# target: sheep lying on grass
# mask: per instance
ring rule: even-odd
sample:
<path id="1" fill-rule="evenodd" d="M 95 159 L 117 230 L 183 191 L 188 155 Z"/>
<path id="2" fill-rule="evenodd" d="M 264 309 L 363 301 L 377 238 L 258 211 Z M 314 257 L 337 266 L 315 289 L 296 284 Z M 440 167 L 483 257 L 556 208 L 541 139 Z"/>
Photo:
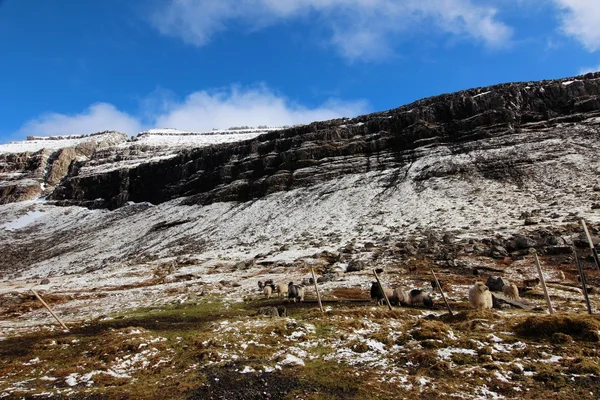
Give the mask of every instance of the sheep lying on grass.
<path id="1" fill-rule="evenodd" d="M 430 293 L 419 289 L 411 289 L 405 296 L 405 302 L 409 305 L 413 306 L 418 305 L 429 307 L 433 307 L 433 301 L 431 297 Z"/>
<path id="2" fill-rule="evenodd" d="M 493 306 L 493 302 L 492 295 L 487 286 L 482 282 L 477 282 L 469 289 L 469 300 L 470 304 L 473 308 L 480 309 L 491 309 Z"/>
<path id="3" fill-rule="evenodd" d="M 382 292 L 379 286 L 378 282 L 373 282 L 371 287 L 370 292 L 371 299 L 376 300 L 378 305 L 382 305 L 385 304 L 385 299 L 384 292 Z M 387 296 L 389 301 L 393 304 L 398 302 L 395 295 L 395 291 L 390 288 L 384 288 L 385 294 Z"/>
<path id="4" fill-rule="evenodd" d="M 388 288 L 384 288 L 385 294 L 392 305 L 399 305 L 424 306 L 431 307 L 433 306 L 433 302 L 428 292 L 418 289 L 414 289 L 406 292 L 401 288 L 392 289 Z M 379 305 L 381 305 L 385 302 L 383 293 L 380 288 L 377 282 L 372 282 L 370 293 L 372 299 L 377 299 Z"/>

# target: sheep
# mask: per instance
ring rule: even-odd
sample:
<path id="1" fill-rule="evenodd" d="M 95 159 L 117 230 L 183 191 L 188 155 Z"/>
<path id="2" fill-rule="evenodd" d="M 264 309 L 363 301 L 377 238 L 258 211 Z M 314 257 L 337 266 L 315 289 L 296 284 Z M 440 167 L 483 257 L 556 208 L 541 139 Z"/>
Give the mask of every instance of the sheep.
<path id="1" fill-rule="evenodd" d="M 278 298 L 282 298 L 281 297 L 283 294 L 284 298 L 287 297 L 288 293 L 288 285 L 286 284 L 280 284 L 276 286 L 276 290 L 275 290 L 278 294 Z"/>
<path id="2" fill-rule="evenodd" d="M 397 288 L 393 290 L 393 294 L 392 296 L 399 306 L 401 304 L 406 304 L 408 301 L 408 293 L 404 292 L 402 288 Z"/>
<path id="3" fill-rule="evenodd" d="M 472 286 L 469 291 L 469 300 L 470 304 L 473 308 L 480 309 L 491 309 L 493 306 L 493 302 L 492 295 L 488 287 L 484 283 L 479 281 Z"/>
<path id="4" fill-rule="evenodd" d="M 422 305 L 428 307 L 433 307 L 433 301 L 431 297 L 430 293 L 424 291 L 419 289 L 412 289 L 404 296 L 406 300 L 404 301 L 408 304 L 412 306 L 417 305 Z"/>
<path id="5" fill-rule="evenodd" d="M 523 285 L 526 287 L 532 287 L 537 286 L 540 282 L 540 278 L 536 278 L 538 277 L 531 279 L 526 279 L 523 281 Z"/>
<path id="6" fill-rule="evenodd" d="M 261 291 L 265 288 L 265 284 L 261 281 L 258 281 L 258 285 L 259 291 Z"/>
<path id="7" fill-rule="evenodd" d="M 371 287 L 370 292 L 371 299 L 376 300 L 378 305 L 383 305 L 385 302 L 385 297 L 379 286 L 378 282 L 373 282 Z M 387 288 L 383 288 L 385 294 L 390 302 L 391 303 L 395 302 L 397 305 L 397 300 L 395 300 L 394 290 Z"/>
<path id="8" fill-rule="evenodd" d="M 268 298 L 266 299 L 270 299 L 270 298 L 275 288 L 274 285 L 270 284 L 272 285 L 266 285 L 263 290 L 265 295 Z"/>
<path id="9" fill-rule="evenodd" d="M 314 284 L 314 279 L 312 277 L 308 278 L 304 277 L 306 278 L 303 278 L 302 283 L 303 286 L 306 286 Z"/>
<path id="10" fill-rule="evenodd" d="M 514 283 L 510 283 L 510 284 L 504 286 L 503 289 L 503 293 L 506 297 L 514 299 L 519 299 L 519 292 L 518 288 Z"/>
<path id="11" fill-rule="evenodd" d="M 303 286 L 297 285 L 296 285 L 292 282 L 291 281 L 288 285 L 288 299 L 293 299 L 294 302 L 298 302 L 296 301 L 303 302 L 304 300 L 304 295 L 305 291 Z"/>

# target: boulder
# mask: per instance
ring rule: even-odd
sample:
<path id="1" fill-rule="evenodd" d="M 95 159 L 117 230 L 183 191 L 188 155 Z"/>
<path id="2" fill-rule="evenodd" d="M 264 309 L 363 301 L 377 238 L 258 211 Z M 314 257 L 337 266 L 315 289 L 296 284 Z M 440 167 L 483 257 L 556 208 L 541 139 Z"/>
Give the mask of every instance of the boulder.
<path id="1" fill-rule="evenodd" d="M 346 267 L 346 272 L 355 272 L 364 270 L 366 267 L 366 263 L 361 260 L 352 259 L 348 264 L 347 269 Z"/>
<path id="2" fill-rule="evenodd" d="M 502 290 L 504 286 L 509 284 L 509 282 L 503 278 L 501 277 L 489 277 L 486 282 L 486 286 L 488 287 L 490 291 L 498 292 L 502 292 Z"/>
<path id="3" fill-rule="evenodd" d="M 508 251 L 503 247 L 501 246 L 494 246 L 490 251 L 490 256 L 493 258 L 499 259 L 503 259 L 509 255 Z"/>
<path id="4" fill-rule="evenodd" d="M 518 250 L 524 250 L 536 246 L 536 241 L 530 238 L 523 235 L 516 235 L 506 243 L 506 247 L 509 252 L 512 252 Z"/>

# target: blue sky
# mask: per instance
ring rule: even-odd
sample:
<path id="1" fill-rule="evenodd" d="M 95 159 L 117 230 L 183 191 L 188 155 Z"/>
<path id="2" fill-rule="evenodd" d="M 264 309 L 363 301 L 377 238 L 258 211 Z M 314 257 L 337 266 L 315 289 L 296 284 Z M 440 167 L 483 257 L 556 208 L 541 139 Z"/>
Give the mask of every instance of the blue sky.
<path id="1" fill-rule="evenodd" d="M 141 130 L 156 127 L 198 130 L 244 125 L 287 125 L 390 109 L 427 96 L 510 81 L 523 81 L 565 77 L 600 68 L 600 0 L 327 0 L 0 0 L 0 142 L 21 139 L 28 135 L 79 134 L 114 129 L 133 135 Z"/>

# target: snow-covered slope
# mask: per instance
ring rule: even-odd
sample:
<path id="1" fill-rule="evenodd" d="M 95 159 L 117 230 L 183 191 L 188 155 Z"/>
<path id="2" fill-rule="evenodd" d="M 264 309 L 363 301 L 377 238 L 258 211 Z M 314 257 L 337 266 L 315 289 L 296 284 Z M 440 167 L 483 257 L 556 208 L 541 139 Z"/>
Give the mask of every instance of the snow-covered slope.
<path id="1" fill-rule="evenodd" d="M 86 143 L 102 144 L 103 148 L 119 144 L 123 141 L 123 135 L 117 132 L 109 131 L 87 135 L 78 135 L 56 136 L 44 137 L 30 136 L 24 141 L 17 141 L 6 144 L 0 144 L 0 154 L 15 153 L 34 153 L 43 149 L 54 150 L 65 148 L 74 147 Z"/>

